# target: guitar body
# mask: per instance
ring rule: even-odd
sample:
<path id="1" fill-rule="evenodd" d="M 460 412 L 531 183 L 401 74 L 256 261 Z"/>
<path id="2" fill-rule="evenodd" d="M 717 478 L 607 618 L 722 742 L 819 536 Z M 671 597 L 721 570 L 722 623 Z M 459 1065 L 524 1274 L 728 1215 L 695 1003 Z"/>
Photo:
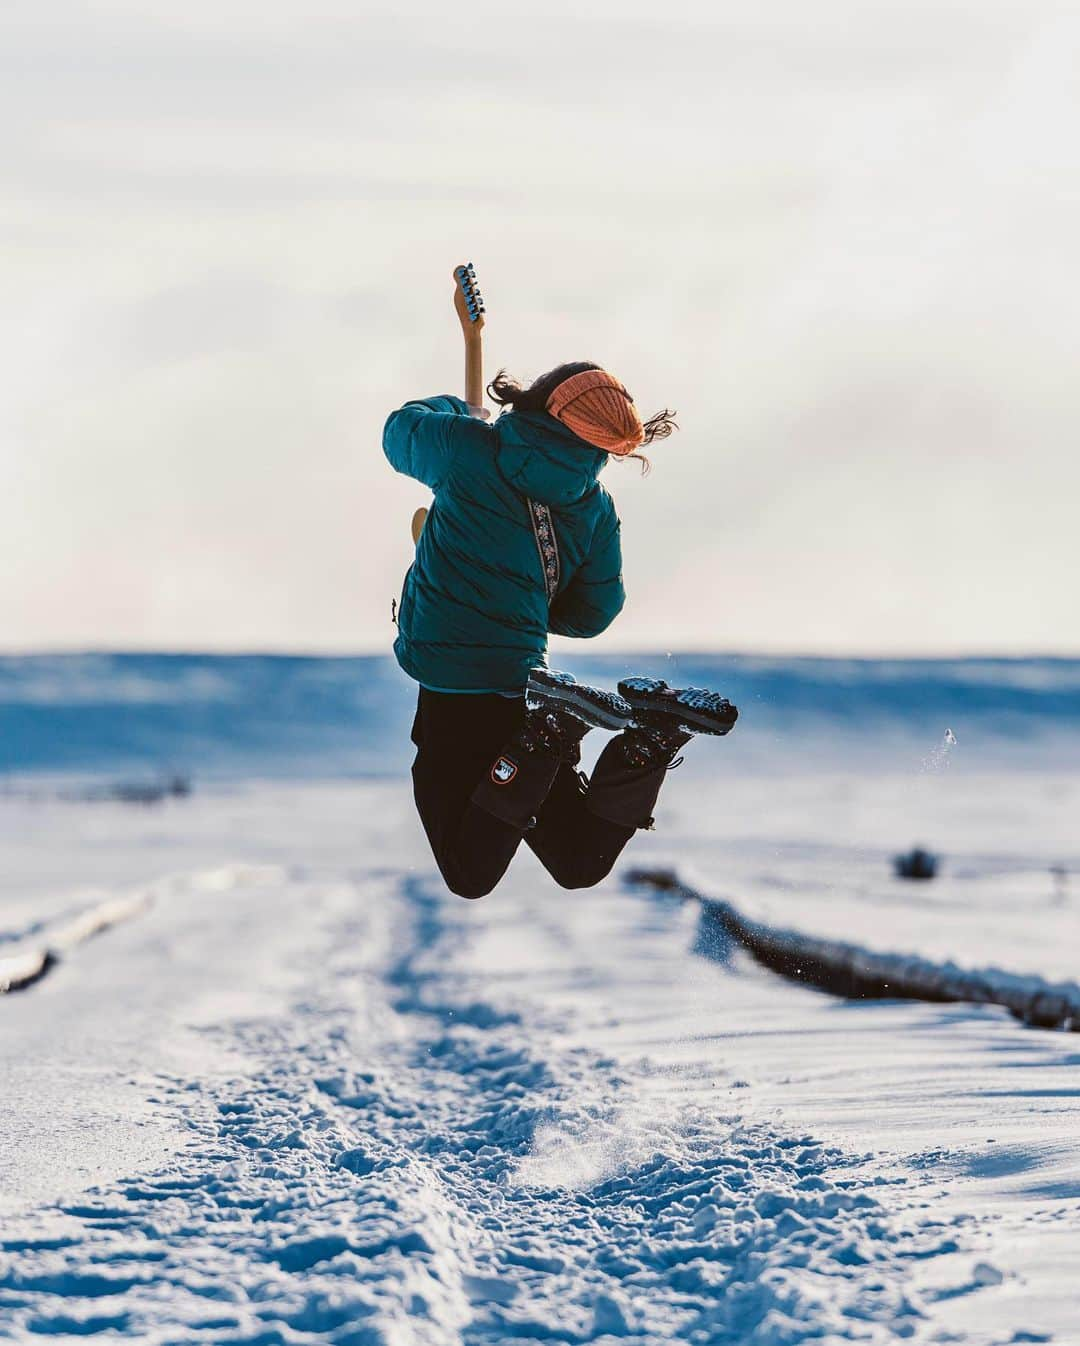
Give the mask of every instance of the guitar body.
<path id="1" fill-rule="evenodd" d="M 482 344 L 481 334 L 484 323 L 485 305 L 477 284 L 475 270 L 470 262 L 454 268 L 454 304 L 462 329 L 465 345 L 465 400 L 471 408 L 481 409 L 483 401 Z M 411 523 L 411 532 L 414 546 L 418 543 L 429 510 L 422 507 L 415 511 Z"/>

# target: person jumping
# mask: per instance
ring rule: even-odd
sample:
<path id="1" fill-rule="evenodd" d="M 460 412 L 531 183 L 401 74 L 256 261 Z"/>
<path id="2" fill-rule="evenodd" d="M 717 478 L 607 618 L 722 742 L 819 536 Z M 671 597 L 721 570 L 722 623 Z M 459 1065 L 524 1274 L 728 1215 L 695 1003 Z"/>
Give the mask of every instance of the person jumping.
<path id="1" fill-rule="evenodd" d="M 452 892 L 471 899 L 488 894 L 498 884 L 523 839 L 562 888 L 592 887 L 606 876 L 636 830 L 652 826 L 652 812 L 667 769 L 693 734 L 726 735 L 737 720 L 737 708 L 713 691 L 670 688 L 661 680 L 633 676 L 618 683 L 618 693 L 587 686 L 545 667 L 548 633 L 587 638 L 605 631 L 624 606 L 619 520 L 612 498 L 597 479 L 611 458 L 641 457 L 637 450 L 671 434 L 675 416 L 665 410 L 644 423 L 623 383 L 594 363 L 563 364 L 524 387 L 501 371 L 487 389 L 503 413 L 489 424 L 483 409 L 451 395 L 411 401 L 388 416 L 383 451 L 394 469 L 420 481 L 435 494 L 401 593 L 394 651 L 401 668 L 420 685 L 411 738 L 417 750 L 412 770 L 415 802 L 441 874 Z M 578 770 L 581 740 L 592 729 L 614 730 L 589 780 Z"/>

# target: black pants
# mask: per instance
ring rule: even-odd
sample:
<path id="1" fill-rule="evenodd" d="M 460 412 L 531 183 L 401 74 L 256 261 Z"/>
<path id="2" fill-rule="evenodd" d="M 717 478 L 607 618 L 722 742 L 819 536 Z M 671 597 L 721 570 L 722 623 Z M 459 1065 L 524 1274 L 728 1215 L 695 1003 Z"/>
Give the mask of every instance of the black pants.
<path id="1" fill-rule="evenodd" d="M 418 750 L 412 770 L 416 805 L 446 886 L 462 897 L 476 898 L 490 893 L 502 877 L 523 838 L 558 884 L 565 888 L 588 888 L 604 878 L 637 828 L 651 824 L 650 814 L 665 775 L 665 767 L 628 768 L 616 738 L 604 748 L 587 788 L 574 768 L 537 754 L 521 754 L 512 743 L 523 724 L 525 700 L 485 694 L 444 694 L 421 689 L 411 737 Z M 509 760 L 514 774 L 505 784 L 498 778 L 511 768 L 497 765 Z"/>

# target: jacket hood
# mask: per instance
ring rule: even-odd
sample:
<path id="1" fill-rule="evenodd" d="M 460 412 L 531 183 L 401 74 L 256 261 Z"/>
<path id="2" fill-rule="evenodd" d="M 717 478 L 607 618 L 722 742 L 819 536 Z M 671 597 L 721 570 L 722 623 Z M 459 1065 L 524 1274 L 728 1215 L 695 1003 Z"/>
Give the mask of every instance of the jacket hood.
<path id="1" fill-rule="evenodd" d="M 593 487 L 608 458 L 606 453 L 593 447 L 547 413 L 510 411 L 502 414 L 493 427 L 498 437 L 496 463 L 503 478 L 523 495 L 553 507 L 570 505 L 585 496 Z"/>

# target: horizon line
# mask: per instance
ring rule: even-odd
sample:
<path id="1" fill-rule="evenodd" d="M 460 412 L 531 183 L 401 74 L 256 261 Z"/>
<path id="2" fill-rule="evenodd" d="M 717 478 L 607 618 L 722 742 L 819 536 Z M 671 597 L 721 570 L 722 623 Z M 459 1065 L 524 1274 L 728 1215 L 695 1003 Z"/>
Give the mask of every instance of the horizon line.
<path id="1" fill-rule="evenodd" d="M 623 649 L 580 649 L 568 655 L 605 658 L 636 657 L 706 658 L 746 660 L 865 662 L 1080 662 L 1080 648 L 1073 651 L 1003 651 L 981 650 L 921 652 L 915 651 L 819 651 L 713 647 L 627 647 Z M 280 647 L 264 646 L 238 647 L 159 646 L 103 646 L 70 645 L 0 648 L 0 659 L 117 657 L 128 658 L 275 659 L 332 660 L 394 658 L 392 650 L 367 648 Z"/>

